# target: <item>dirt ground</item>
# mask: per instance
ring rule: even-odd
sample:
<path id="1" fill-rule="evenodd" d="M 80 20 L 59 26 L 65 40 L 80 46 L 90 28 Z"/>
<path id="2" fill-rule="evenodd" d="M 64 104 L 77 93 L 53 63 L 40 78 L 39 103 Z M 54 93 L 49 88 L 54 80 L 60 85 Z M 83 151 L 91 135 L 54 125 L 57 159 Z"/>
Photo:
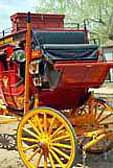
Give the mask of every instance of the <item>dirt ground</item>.
<path id="1" fill-rule="evenodd" d="M 103 154 L 87 154 L 86 160 L 86 164 L 85 168 L 112 168 L 113 166 L 113 150 L 110 151 Z M 1 149 L 0 147 L 0 168 L 25 168 L 25 167 L 22 162 L 19 156 L 18 152 L 16 148 L 11 150 Z M 13 135 L 15 135 L 16 134 L 17 124 L 7 124 L 3 125 L 0 125 L 0 134 L 7 133 Z M 113 91 L 112 86 L 111 84 L 109 87 L 104 86 L 104 90 L 103 88 L 100 90 L 95 90 L 95 93 L 101 95 L 102 92 L 107 94 L 112 95 Z M 75 168 L 79 168 L 82 163 L 82 154 L 79 148 L 79 146 L 77 152 L 76 157 L 76 161 Z M 83 168 L 83 166 L 81 167 Z"/>
<path id="2" fill-rule="evenodd" d="M 86 165 L 85 167 L 81 166 L 83 162 L 82 153 L 79 147 L 78 147 L 76 156 L 75 167 L 72 168 L 76 168 L 107 168 L 112 168 L 113 166 L 113 150 L 110 151 L 106 153 L 102 154 L 87 154 L 86 161 Z M 13 149 L 15 150 L 11 149 L 13 150 L 0 149 L 0 168 L 25 168 L 25 167 L 22 161 L 16 148 Z M 0 125 L 0 134 L 6 133 L 11 135 L 15 135 L 17 126 L 17 124 L 7 124 L 3 125 Z"/>
<path id="3" fill-rule="evenodd" d="M 110 151 L 106 153 L 102 154 L 87 154 L 86 161 L 86 165 L 85 167 L 81 166 L 84 164 L 82 164 L 83 162 L 82 157 L 82 153 L 78 148 L 76 156 L 76 163 L 74 167 L 72 168 L 112 168 L 113 166 L 113 150 Z M 24 164 L 23 163 L 20 158 L 18 151 L 15 149 L 16 150 L 12 150 L 0 149 L 0 168 L 25 168 Z M 11 128 L 10 130 L 8 125 L 6 125 L 4 130 L 8 128 L 8 134 L 11 133 Z"/>
<path id="4" fill-rule="evenodd" d="M 25 167 L 22 162 L 17 151 L 11 150 L 13 151 L 8 151 L 4 149 L 0 149 L 0 168 L 25 168 Z M 106 155 L 108 156 L 100 155 L 88 155 L 87 157 L 86 168 L 112 168 L 113 166 L 113 151 L 111 151 Z M 77 164 L 75 164 L 75 168 L 80 168 L 80 166 L 82 162 L 81 154 L 79 153 L 77 154 L 79 158 L 77 162 Z M 81 167 L 83 168 L 83 166 Z"/>

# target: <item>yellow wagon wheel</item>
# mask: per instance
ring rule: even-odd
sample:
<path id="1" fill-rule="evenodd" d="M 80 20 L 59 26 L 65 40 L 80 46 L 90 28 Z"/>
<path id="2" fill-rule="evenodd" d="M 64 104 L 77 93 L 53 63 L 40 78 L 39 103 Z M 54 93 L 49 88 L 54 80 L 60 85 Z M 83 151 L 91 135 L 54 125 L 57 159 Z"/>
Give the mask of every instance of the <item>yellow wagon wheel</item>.
<path id="1" fill-rule="evenodd" d="M 86 144 L 87 143 L 92 142 L 92 145 L 86 150 L 93 153 L 101 153 L 110 150 L 112 147 L 113 149 L 113 108 L 108 105 L 105 101 L 99 99 L 91 98 L 88 102 L 81 107 L 77 112 L 77 113 L 75 121 L 77 129 L 77 135 L 83 138 L 80 138 L 80 143 L 82 146 Z M 99 141 L 97 140 L 100 139 Z"/>
<path id="2" fill-rule="evenodd" d="M 19 125 L 17 137 L 17 143 L 19 152 L 22 159 L 25 164 L 28 168 L 42 168 L 40 167 L 47 168 L 58 168 L 56 167 L 65 168 L 70 168 L 72 165 L 74 161 L 76 152 L 76 139 L 73 128 L 69 122 L 64 115 L 54 109 L 50 108 L 42 107 L 41 108 L 35 109 L 26 114 L 21 121 Z"/>

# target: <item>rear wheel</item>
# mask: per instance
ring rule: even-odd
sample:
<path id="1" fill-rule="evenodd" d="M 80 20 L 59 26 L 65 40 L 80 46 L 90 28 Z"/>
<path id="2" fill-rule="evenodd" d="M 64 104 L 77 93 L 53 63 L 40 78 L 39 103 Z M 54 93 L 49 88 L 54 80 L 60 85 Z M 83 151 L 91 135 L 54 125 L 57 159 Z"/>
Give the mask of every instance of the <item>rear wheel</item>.
<path id="1" fill-rule="evenodd" d="M 71 125 L 64 115 L 63 115 L 59 112 L 51 108 L 45 108 L 44 107 L 33 110 L 25 115 L 20 123 L 18 130 L 17 141 L 18 149 L 21 157 L 23 161 L 28 168 L 40 168 L 42 167 L 47 168 L 51 167 L 52 168 L 58 168 L 56 167 L 65 168 L 70 168 L 72 165 L 74 161 L 76 152 L 76 144 L 75 142 L 76 138 L 74 132 L 74 131 Z"/>
<path id="2" fill-rule="evenodd" d="M 88 153 L 89 152 L 96 153 L 101 153 L 110 150 L 112 147 L 113 149 L 113 108 L 108 105 L 105 101 L 98 99 L 93 98 L 95 97 L 90 97 L 86 104 L 85 104 L 79 108 L 74 110 L 72 110 L 71 114 L 73 114 L 73 117 L 70 117 L 70 122 L 71 120 L 72 125 L 76 127 L 77 134 L 79 141 L 81 147 L 89 143 L 91 144 L 89 148 L 87 148 Z"/>
<path id="3" fill-rule="evenodd" d="M 113 148 L 113 132 L 111 131 L 109 131 L 113 129 L 113 109 L 106 104 L 106 102 L 98 99 L 93 99 L 92 101 L 85 105 L 83 109 L 80 110 L 80 115 L 86 116 L 86 124 L 83 125 L 84 134 L 86 137 L 84 135 L 83 141 L 80 142 L 82 142 L 82 146 L 87 143 L 92 142 L 99 138 L 101 139 L 93 145 L 87 149 L 88 152 L 95 153 L 100 153 L 105 152 Z"/>

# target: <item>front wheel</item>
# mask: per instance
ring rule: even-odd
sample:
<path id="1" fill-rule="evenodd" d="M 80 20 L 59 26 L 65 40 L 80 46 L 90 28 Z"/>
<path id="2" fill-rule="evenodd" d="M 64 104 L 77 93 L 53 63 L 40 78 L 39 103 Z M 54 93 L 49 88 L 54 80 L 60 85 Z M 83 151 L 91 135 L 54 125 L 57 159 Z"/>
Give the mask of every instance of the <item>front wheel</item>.
<path id="1" fill-rule="evenodd" d="M 42 107 L 41 108 L 35 109 L 25 115 L 21 121 L 19 125 L 17 137 L 17 140 L 18 150 L 23 161 L 28 168 L 42 168 L 40 167 L 47 168 L 58 168 L 56 167 L 65 168 L 71 168 L 74 161 L 76 152 L 76 142 L 75 144 L 76 138 L 74 132 L 74 130 L 69 122 L 66 117 L 59 112 L 54 109 L 50 108 Z"/>

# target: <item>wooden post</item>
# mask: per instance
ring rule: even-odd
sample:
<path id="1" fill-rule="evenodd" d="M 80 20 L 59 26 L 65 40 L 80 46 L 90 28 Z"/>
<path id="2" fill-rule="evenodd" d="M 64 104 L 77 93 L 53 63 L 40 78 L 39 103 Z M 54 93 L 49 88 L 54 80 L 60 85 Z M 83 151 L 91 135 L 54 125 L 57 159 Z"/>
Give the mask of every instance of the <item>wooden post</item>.
<path id="1" fill-rule="evenodd" d="M 29 101 L 30 103 L 29 98 L 30 100 L 29 90 L 30 86 L 28 85 L 30 85 L 29 72 L 29 65 L 31 57 L 31 21 L 30 12 L 28 12 L 27 21 L 27 26 L 26 39 L 25 54 L 26 58 L 25 71 L 25 87 L 24 102 L 24 114 L 28 112 L 29 110 Z"/>

